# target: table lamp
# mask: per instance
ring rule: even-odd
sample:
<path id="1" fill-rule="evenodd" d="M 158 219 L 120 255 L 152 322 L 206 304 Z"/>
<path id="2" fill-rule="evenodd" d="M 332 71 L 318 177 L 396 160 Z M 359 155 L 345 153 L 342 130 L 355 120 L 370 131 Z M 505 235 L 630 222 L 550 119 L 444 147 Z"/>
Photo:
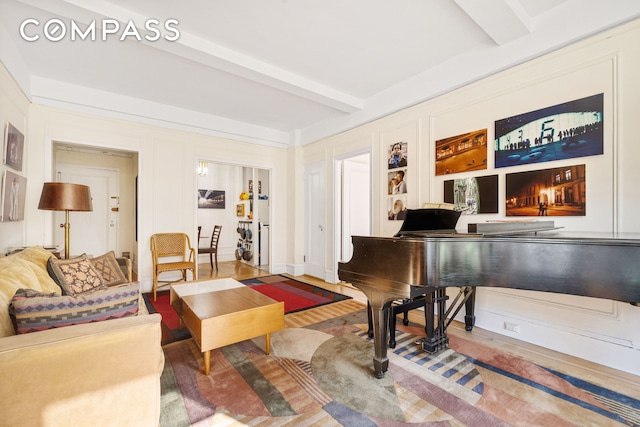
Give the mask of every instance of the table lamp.
<path id="1" fill-rule="evenodd" d="M 41 197 L 39 202 L 38 209 L 44 210 L 65 211 L 65 222 L 63 226 L 65 234 L 65 259 L 69 259 L 70 250 L 70 234 L 69 211 L 92 211 L 92 201 L 89 187 L 84 185 L 67 183 L 51 182 L 46 182 L 43 186 Z"/>

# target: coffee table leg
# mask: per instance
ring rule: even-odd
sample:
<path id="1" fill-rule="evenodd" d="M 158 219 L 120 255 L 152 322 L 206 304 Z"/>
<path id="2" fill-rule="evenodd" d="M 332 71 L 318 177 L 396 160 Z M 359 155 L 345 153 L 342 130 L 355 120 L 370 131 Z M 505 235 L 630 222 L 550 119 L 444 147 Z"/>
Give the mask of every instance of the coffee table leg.
<path id="1" fill-rule="evenodd" d="M 203 352 L 204 362 L 204 371 L 205 375 L 209 375 L 210 371 L 210 350 L 207 350 Z"/>
<path id="2" fill-rule="evenodd" d="M 270 354 L 270 333 L 267 333 L 266 336 L 266 343 L 265 354 L 268 355 Z"/>

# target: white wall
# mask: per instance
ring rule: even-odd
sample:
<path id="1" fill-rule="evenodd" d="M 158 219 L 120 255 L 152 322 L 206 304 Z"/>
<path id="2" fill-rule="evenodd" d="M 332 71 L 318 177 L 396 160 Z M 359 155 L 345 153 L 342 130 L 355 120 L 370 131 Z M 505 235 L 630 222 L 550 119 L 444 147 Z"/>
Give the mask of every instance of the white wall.
<path id="1" fill-rule="evenodd" d="M 488 170 L 455 174 L 456 178 L 497 174 L 499 178 L 499 200 L 505 200 L 504 184 L 507 173 L 585 163 L 587 172 L 587 215 L 582 217 L 552 217 L 557 225 L 572 231 L 606 231 L 639 232 L 640 195 L 638 191 L 640 146 L 637 141 L 637 122 L 640 115 L 640 84 L 637 77 L 640 73 L 640 20 L 626 25 L 513 68 L 447 94 L 344 133 L 304 146 L 303 166 L 323 158 L 329 168 L 342 153 L 365 148 L 372 148 L 373 192 L 373 235 L 391 236 L 399 229 L 401 222 L 387 220 L 387 146 L 399 140 L 408 141 L 407 203 L 409 208 L 417 208 L 426 202 L 443 201 L 443 181 L 454 176 L 435 176 L 435 140 L 488 128 Z M 640 308 L 624 303 L 582 297 L 486 288 L 479 290 L 476 309 L 477 326 L 640 375 Z M 605 127 L 603 155 L 525 166 L 494 169 L 493 160 L 494 121 L 499 119 L 604 92 Z M 467 223 L 506 218 L 504 203 L 500 203 L 499 214 L 462 217 L 457 226 L 460 231 L 466 230 Z M 336 271 L 334 245 L 327 242 L 327 271 Z M 327 214 L 333 211 L 333 185 L 328 182 Z M 504 321 L 520 325 L 520 333 L 507 332 L 504 328 Z M 332 170 L 327 170 L 328 180 L 335 176 Z M 335 235 L 331 229 L 326 236 Z"/>
<path id="2" fill-rule="evenodd" d="M 278 183 L 272 196 L 277 214 L 272 222 L 272 236 L 282 242 L 287 242 L 286 227 L 287 210 L 285 193 L 287 177 L 287 152 L 283 149 L 261 146 L 257 150 L 255 145 L 155 127 L 61 110 L 55 108 L 31 105 L 26 142 L 26 161 L 29 169 L 29 187 L 27 196 L 26 233 L 23 243 L 28 245 L 51 241 L 51 213 L 37 210 L 40 189 L 43 182 L 52 179 L 52 144 L 56 141 L 119 149 L 138 153 L 139 163 L 138 194 L 138 244 L 134 254 L 134 264 L 145 289 L 151 289 L 151 257 L 148 239 L 155 232 L 181 231 L 187 233 L 195 240 L 198 215 L 195 191 L 198 185 L 196 170 L 198 159 L 214 159 L 223 163 L 249 166 L 274 170 L 273 183 Z M 272 271 L 283 272 L 286 268 L 286 244 L 274 247 Z"/>
<path id="3" fill-rule="evenodd" d="M 7 73 L 6 69 L 0 63 L 0 125 L 1 137 L 0 150 L 5 150 L 4 135 L 7 123 L 11 123 L 15 128 L 24 134 L 26 133 L 29 103 L 27 99 L 18 88 L 11 76 Z M 15 222 L 0 222 L 0 253 L 4 254 L 9 247 L 24 245 L 25 221 L 17 221 Z M 23 155 L 23 166 L 22 171 L 17 171 L 5 165 L 0 162 L 0 184 L 3 180 L 6 169 L 13 172 L 28 178 L 28 165 Z M 38 185 L 27 178 L 27 185 L 29 189 Z"/>

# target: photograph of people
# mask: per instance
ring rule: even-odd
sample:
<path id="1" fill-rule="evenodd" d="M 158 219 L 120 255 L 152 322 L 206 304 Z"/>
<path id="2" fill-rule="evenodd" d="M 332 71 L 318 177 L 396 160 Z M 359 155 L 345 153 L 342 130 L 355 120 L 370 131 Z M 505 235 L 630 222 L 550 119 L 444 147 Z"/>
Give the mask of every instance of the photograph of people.
<path id="1" fill-rule="evenodd" d="M 2 222 L 15 221 L 20 221 L 24 219 L 24 212 L 26 193 L 26 178 L 6 170 L 4 174 L 3 181 L 2 208 Z"/>
<path id="2" fill-rule="evenodd" d="M 406 217 L 407 208 L 406 207 L 406 198 L 395 198 L 389 198 L 390 206 L 388 212 L 388 220 L 404 220 Z"/>
<path id="3" fill-rule="evenodd" d="M 407 193 L 407 187 L 405 179 L 406 175 L 406 169 L 400 170 L 388 174 L 388 195 L 397 194 L 403 194 Z"/>
<path id="4" fill-rule="evenodd" d="M 407 156 L 406 158 L 407 142 L 397 142 L 389 146 L 389 150 L 388 169 L 393 169 L 407 166 Z"/>

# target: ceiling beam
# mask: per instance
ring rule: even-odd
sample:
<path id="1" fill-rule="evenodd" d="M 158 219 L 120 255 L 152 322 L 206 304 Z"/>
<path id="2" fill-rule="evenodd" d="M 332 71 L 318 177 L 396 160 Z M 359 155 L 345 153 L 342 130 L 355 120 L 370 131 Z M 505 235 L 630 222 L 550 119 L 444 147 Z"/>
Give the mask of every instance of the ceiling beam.
<path id="1" fill-rule="evenodd" d="M 503 45 L 531 33 L 531 18 L 518 0 L 454 0 L 457 5 L 487 33 L 494 41 L 499 46 Z"/>
<path id="2" fill-rule="evenodd" d="M 265 85 L 301 97 L 346 113 L 351 113 L 363 109 L 364 101 L 359 98 L 265 62 L 188 33 L 177 26 L 180 31 L 180 38 L 174 42 L 151 43 L 143 39 L 142 43 L 173 55 Z M 137 26 L 151 18 L 102 0 L 17 0 L 57 16 L 63 16 L 68 19 L 87 23 L 99 16 L 125 22 L 132 20 Z M 100 22 L 96 22 L 96 26 L 100 28 Z"/>

